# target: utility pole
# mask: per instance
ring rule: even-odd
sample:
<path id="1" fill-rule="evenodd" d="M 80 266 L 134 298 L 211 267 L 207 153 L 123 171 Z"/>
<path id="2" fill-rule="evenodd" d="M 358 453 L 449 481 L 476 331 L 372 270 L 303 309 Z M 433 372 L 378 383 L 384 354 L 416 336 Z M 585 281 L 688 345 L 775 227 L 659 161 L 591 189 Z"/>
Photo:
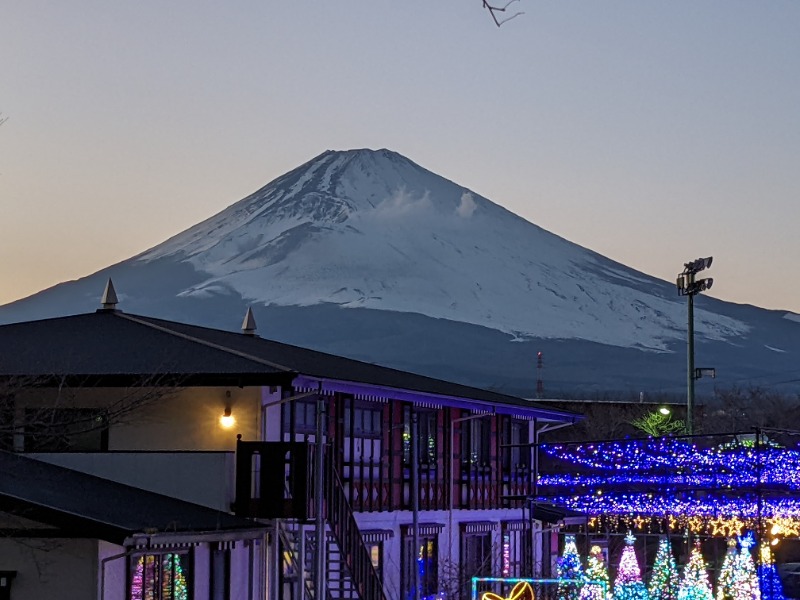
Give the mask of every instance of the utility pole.
<path id="1" fill-rule="evenodd" d="M 701 279 L 696 279 L 697 273 L 711 266 L 714 257 L 709 257 L 697 259 L 684 264 L 684 270 L 679 274 L 676 282 L 679 294 L 688 298 L 687 356 L 687 394 L 686 427 L 688 435 L 694 433 L 693 422 L 694 424 L 693 414 L 694 410 L 695 382 L 698 376 L 694 366 L 694 312 L 693 299 L 695 295 L 711 288 L 713 283 L 713 278 Z"/>
<path id="2" fill-rule="evenodd" d="M 326 410 L 322 390 L 322 386 L 320 383 L 316 405 L 317 409 L 316 420 L 315 452 L 314 494 L 315 516 L 315 543 L 316 547 L 314 577 L 314 598 L 324 599 L 326 595 L 325 586 L 325 549 L 326 543 L 324 509 L 324 494 L 323 490 L 324 482 L 324 431 Z"/>
<path id="3" fill-rule="evenodd" d="M 419 568 L 416 556 L 420 551 L 419 532 L 419 447 L 418 424 L 418 415 L 412 408 L 411 421 L 411 489 L 412 511 L 412 538 L 413 550 L 415 554 L 412 558 L 414 566 L 412 579 L 414 587 L 413 600 L 420 600 L 420 589 Z M 427 548 L 424 558 L 427 559 Z"/>

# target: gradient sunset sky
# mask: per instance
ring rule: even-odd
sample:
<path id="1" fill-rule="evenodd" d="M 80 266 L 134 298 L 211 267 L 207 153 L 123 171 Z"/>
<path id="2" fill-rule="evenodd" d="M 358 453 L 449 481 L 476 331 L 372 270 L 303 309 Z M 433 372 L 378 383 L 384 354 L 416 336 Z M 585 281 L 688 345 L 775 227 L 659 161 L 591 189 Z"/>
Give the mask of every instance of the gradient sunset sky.
<path id="1" fill-rule="evenodd" d="M 714 255 L 712 296 L 731 301 L 800 312 L 800 7 L 798 0 L 558 1 L 521 0 L 510 7 L 525 13 L 497 29 L 478 0 L 289 2 L 255 1 L 60 1 L 10 0 L 0 12 L 0 113 L 9 119 L 0 129 L 0 304 L 88 274 L 147 249 L 215 213 L 327 149 L 388 148 L 484 196 L 552 232 L 644 272 L 672 282 L 686 260 Z"/>

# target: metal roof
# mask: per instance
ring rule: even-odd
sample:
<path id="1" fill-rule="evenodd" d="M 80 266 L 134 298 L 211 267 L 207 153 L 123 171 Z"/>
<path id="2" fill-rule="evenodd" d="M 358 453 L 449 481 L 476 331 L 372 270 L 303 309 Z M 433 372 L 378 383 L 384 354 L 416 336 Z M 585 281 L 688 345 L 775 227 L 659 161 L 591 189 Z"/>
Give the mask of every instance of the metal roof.
<path id="1" fill-rule="evenodd" d="M 242 533 L 262 529 L 258 523 L 231 515 L 217 510 L 97 477 L 16 454 L 0 451 L 0 510 L 55 527 L 61 536 L 96 538 L 119 544 L 137 535 L 196 533 Z"/>
<path id="2" fill-rule="evenodd" d="M 330 391 L 335 383 L 356 385 L 364 393 L 396 398 L 435 402 L 483 411 L 525 415 L 561 421 L 574 421 L 581 416 L 568 411 L 550 408 L 525 399 L 372 364 L 248 335 L 130 314 L 115 310 L 101 309 L 94 313 L 0 326 L 0 377 L 23 377 L 53 379 L 68 377 L 79 383 L 83 380 L 99 385 L 128 385 L 136 378 L 170 378 L 177 385 L 289 385 L 312 387 L 316 381 L 323 382 Z"/>

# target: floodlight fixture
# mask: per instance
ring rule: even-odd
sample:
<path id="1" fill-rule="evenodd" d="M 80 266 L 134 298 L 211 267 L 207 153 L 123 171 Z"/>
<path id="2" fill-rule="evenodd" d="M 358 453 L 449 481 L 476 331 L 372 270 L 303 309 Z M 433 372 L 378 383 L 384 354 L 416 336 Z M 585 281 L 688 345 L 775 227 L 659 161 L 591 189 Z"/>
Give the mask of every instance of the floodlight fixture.
<path id="1" fill-rule="evenodd" d="M 695 379 L 699 379 L 705 376 L 711 377 L 712 378 L 716 378 L 716 368 L 695 368 Z"/>
<path id="2" fill-rule="evenodd" d="M 696 273 L 705 269 L 710 268 L 713 261 L 713 257 L 707 257 L 705 258 L 699 258 L 693 261 L 688 262 L 683 264 L 685 268 L 684 271 L 686 273 Z"/>

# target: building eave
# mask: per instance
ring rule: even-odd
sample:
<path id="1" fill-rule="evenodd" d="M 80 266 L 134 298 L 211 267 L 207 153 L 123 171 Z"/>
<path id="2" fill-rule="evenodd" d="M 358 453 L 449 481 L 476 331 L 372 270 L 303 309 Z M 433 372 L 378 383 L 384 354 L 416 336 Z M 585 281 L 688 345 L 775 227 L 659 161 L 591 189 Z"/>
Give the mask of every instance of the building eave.
<path id="1" fill-rule="evenodd" d="M 367 383 L 303 375 L 298 375 L 291 384 L 297 391 L 310 392 L 320 389 L 323 394 L 343 393 L 352 394 L 355 398 L 377 401 L 397 400 L 411 402 L 419 405 L 437 407 L 444 406 L 472 411 L 478 413 L 509 415 L 563 423 L 574 423 L 583 418 L 583 415 L 537 406 L 475 399 L 396 388 Z"/>

